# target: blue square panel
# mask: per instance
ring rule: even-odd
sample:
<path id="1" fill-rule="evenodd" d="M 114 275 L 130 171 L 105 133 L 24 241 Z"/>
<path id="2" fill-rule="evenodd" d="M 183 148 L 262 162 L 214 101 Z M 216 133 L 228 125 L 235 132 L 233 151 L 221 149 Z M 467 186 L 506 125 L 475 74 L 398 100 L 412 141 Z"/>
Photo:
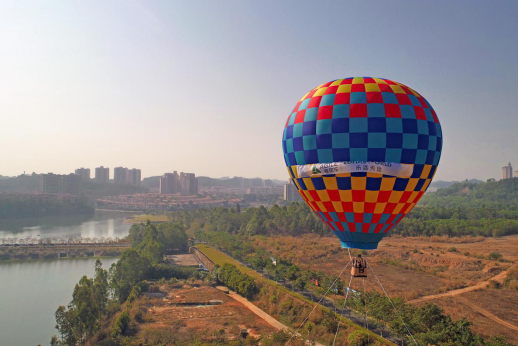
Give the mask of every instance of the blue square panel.
<path id="1" fill-rule="evenodd" d="M 350 118 L 349 121 L 349 131 L 352 133 L 367 133 L 368 131 L 368 118 Z"/>
<path id="2" fill-rule="evenodd" d="M 332 136 L 332 147 L 335 148 L 349 148 L 349 134 L 347 133 L 333 133 Z"/>

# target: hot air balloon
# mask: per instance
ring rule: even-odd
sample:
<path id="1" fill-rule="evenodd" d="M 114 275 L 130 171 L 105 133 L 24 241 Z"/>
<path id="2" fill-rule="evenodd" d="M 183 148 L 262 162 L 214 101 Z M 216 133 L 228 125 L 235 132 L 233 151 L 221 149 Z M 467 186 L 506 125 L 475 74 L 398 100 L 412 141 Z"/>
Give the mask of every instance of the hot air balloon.
<path id="1" fill-rule="evenodd" d="M 290 177 L 304 200 L 313 211 L 337 235 L 343 248 L 376 249 L 382 238 L 409 213 L 426 191 L 436 171 L 440 158 L 442 146 L 442 136 L 441 127 L 436 113 L 428 101 L 414 90 L 400 83 L 387 79 L 364 77 L 355 77 L 331 81 L 314 88 L 298 101 L 289 116 L 284 129 L 282 143 L 285 160 Z"/>

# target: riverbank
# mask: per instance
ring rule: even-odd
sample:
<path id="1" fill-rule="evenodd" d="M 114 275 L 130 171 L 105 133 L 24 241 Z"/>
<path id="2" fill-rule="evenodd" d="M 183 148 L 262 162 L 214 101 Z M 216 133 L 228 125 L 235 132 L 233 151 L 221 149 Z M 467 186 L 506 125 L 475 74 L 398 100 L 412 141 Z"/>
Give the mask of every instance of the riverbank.
<path id="1" fill-rule="evenodd" d="M 107 257 L 119 257 L 123 251 L 132 245 L 128 242 L 122 242 L 120 243 L 96 244 L 62 244 L 40 245 L 16 246 L 0 246 L 0 262 L 27 260 L 46 260 L 62 258 L 78 258 Z"/>

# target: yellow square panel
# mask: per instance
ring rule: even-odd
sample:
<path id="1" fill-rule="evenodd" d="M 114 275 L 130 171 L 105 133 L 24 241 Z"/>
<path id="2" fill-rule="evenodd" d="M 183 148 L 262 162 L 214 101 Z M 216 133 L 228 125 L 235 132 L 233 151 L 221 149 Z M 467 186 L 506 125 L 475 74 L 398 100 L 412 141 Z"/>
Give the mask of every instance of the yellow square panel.
<path id="1" fill-rule="evenodd" d="M 390 196 L 389 198 L 389 202 L 392 203 L 399 203 L 400 200 L 403 193 L 403 191 L 392 191 Z"/>
<path id="2" fill-rule="evenodd" d="M 363 77 L 357 77 L 353 78 L 352 84 L 364 84 L 364 80 Z"/>
<path id="3" fill-rule="evenodd" d="M 336 93 L 350 93 L 351 91 L 351 84 L 344 84 L 339 86 Z"/>
<path id="4" fill-rule="evenodd" d="M 331 190 L 338 190 L 336 178 L 334 177 L 323 177 L 324 183 L 326 187 L 326 189 Z"/>
<path id="5" fill-rule="evenodd" d="M 316 203 L 320 210 L 320 211 L 324 212 L 328 212 L 327 211 L 323 203 L 319 201 L 314 202 Z"/>
<path id="6" fill-rule="evenodd" d="M 364 202 L 353 202 L 353 211 L 356 213 L 363 213 L 364 211 Z"/>
<path id="7" fill-rule="evenodd" d="M 403 208 L 406 204 L 404 203 L 398 203 L 396 207 L 394 208 L 393 213 L 394 214 L 399 214 Z"/>
<path id="8" fill-rule="evenodd" d="M 303 181 L 306 186 L 307 190 L 315 190 L 314 186 L 311 180 L 311 178 L 303 178 Z"/>
<path id="9" fill-rule="evenodd" d="M 422 188 L 421 191 L 425 191 L 430 183 L 431 183 L 431 179 L 427 179 Z"/>
<path id="10" fill-rule="evenodd" d="M 351 177 L 351 185 L 353 190 L 365 190 L 366 188 L 366 183 L 367 177 Z"/>
<path id="11" fill-rule="evenodd" d="M 375 83 L 382 84 L 386 84 L 388 83 L 384 80 L 379 78 L 372 78 L 377 82 Z"/>
<path id="12" fill-rule="evenodd" d="M 430 165 L 425 165 L 423 168 L 422 174 L 420 176 L 421 179 L 427 179 L 430 172 L 432 166 Z"/>
<path id="13" fill-rule="evenodd" d="M 326 91 L 327 87 L 325 87 L 318 89 L 313 95 L 313 97 L 320 96 L 324 95 L 325 91 Z"/>
<path id="14" fill-rule="evenodd" d="M 414 191 L 416 186 L 419 181 L 419 179 L 417 178 L 410 178 L 407 183 L 407 185 L 405 189 L 405 191 Z"/>
<path id="15" fill-rule="evenodd" d="M 317 190 L 317 194 L 318 194 L 321 200 L 322 201 L 326 202 L 330 201 L 329 195 L 328 194 L 326 190 Z"/>
<path id="16" fill-rule="evenodd" d="M 344 202 L 351 202 L 352 200 L 352 194 L 351 190 L 340 190 L 339 192 L 341 201 Z"/>
<path id="17" fill-rule="evenodd" d="M 366 83 L 365 86 L 366 92 L 380 92 L 380 89 L 377 83 Z"/>
<path id="18" fill-rule="evenodd" d="M 365 201 L 368 202 L 373 203 L 377 202 L 377 200 L 379 193 L 378 191 L 371 191 L 367 190 L 366 192 Z"/>
<path id="19" fill-rule="evenodd" d="M 419 193 L 418 191 L 416 191 L 412 192 L 412 193 L 407 201 L 407 203 L 413 203 L 415 200 Z"/>
<path id="20" fill-rule="evenodd" d="M 310 193 L 309 192 L 309 191 L 302 190 L 304 191 L 302 191 L 306 197 L 309 201 L 314 201 L 314 200 Z"/>
<path id="21" fill-rule="evenodd" d="M 344 212 L 343 207 L 341 202 L 337 202 L 335 201 L 333 202 L 332 203 L 334 208 L 336 212 L 342 213 Z"/>
<path id="22" fill-rule="evenodd" d="M 402 94 L 406 94 L 404 90 L 398 85 L 390 85 L 390 86 L 394 93 L 399 94 L 397 93 Z"/>
<path id="23" fill-rule="evenodd" d="M 293 180 L 293 182 L 298 189 L 299 190 L 301 190 L 301 188 L 297 180 Z"/>
<path id="24" fill-rule="evenodd" d="M 374 213 L 380 214 L 383 213 L 387 203 L 379 203 L 375 205 Z"/>
<path id="25" fill-rule="evenodd" d="M 395 182 L 396 178 L 394 177 L 383 177 L 382 180 L 380 188 L 381 191 L 390 191 L 393 189 Z"/>
<path id="26" fill-rule="evenodd" d="M 408 88 L 412 93 L 413 95 L 419 98 L 422 98 L 422 96 L 414 90 L 412 88 Z"/>
<path id="27" fill-rule="evenodd" d="M 331 84 L 329 85 L 331 86 L 335 86 L 340 85 L 340 83 L 345 79 L 339 79 L 335 81 Z"/>

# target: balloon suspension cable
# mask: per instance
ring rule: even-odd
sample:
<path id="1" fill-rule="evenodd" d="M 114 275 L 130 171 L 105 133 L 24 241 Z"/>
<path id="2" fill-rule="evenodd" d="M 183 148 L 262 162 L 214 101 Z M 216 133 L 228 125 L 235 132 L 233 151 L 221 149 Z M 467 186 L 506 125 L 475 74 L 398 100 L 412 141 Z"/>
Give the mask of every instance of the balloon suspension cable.
<path id="1" fill-rule="evenodd" d="M 340 318 L 338 319 L 338 323 L 332 346 L 334 346 L 336 341 L 337 335 L 340 327 L 341 319 L 344 313 L 345 308 L 349 293 L 351 289 L 351 285 L 353 277 L 352 272 L 351 274 L 349 284 L 348 283 L 346 295 L 341 309 Z M 349 253 L 350 255 L 350 250 Z"/>
<path id="2" fill-rule="evenodd" d="M 405 327 L 408 333 L 415 345 L 419 346 L 419 345 L 410 331 L 408 327 L 404 321 L 399 311 L 394 304 L 379 280 L 372 267 L 373 266 L 370 266 L 370 270 L 373 274 L 384 293 L 387 298 L 401 321 Z"/>
<path id="3" fill-rule="evenodd" d="M 295 331 L 292 335 L 289 340 L 286 344 L 287 345 L 290 343 L 294 336 L 298 334 L 298 332 L 303 325 L 304 325 L 316 308 L 316 307 L 320 305 L 320 304 L 329 292 L 334 286 L 345 270 L 349 265 L 352 261 L 351 259 L 345 266 L 340 273 L 333 282 L 325 293 L 318 302 L 319 303 L 315 304 L 313 308 L 301 324 Z"/>
<path id="4" fill-rule="evenodd" d="M 365 281 L 366 277 L 362 278 L 363 288 L 363 299 L 365 316 L 364 319 L 364 329 L 365 327 L 368 331 L 369 329 L 367 312 L 367 306 L 365 288 Z M 368 338 L 368 342 L 370 343 L 370 338 L 369 334 L 367 334 Z"/>

